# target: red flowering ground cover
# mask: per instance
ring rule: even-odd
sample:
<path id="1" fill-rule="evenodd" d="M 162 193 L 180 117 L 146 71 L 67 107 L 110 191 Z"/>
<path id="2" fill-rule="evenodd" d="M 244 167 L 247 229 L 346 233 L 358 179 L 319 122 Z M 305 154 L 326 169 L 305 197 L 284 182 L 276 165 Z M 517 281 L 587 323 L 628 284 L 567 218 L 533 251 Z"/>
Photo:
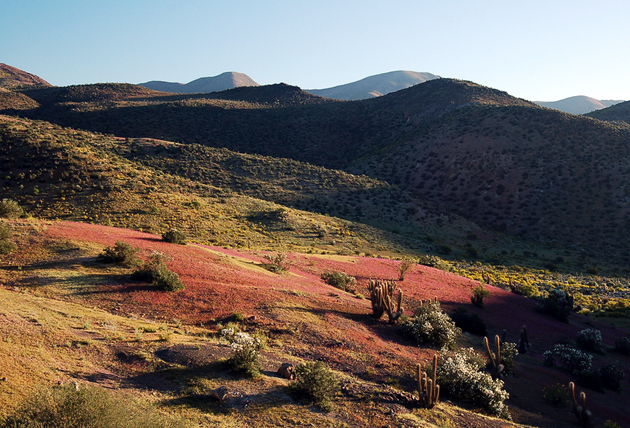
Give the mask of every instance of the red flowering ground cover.
<path id="1" fill-rule="evenodd" d="M 427 362 L 436 350 L 420 348 L 397 334 L 395 327 L 371 317 L 371 302 L 325 284 L 319 277 L 324 271 L 342 271 L 357 278 L 357 292 L 368 297 L 366 285 L 370 278 L 393 279 L 398 277 L 398 261 L 375 258 L 288 254 L 289 273 L 279 275 L 260 268 L 264 253 L 191 244 L 184 246 L 165 243 L 157 236 L 140 232 L 80 223 L 55 222 L 45 232 L 51 238 L 94 242 L 107 246 L 121 240 L 141 249 L 144 258 L 152 251 L 165 252 L 171 259 L 169 266 L 186 285 L 186 290 L 175 293 L 155 291 L 146 286 L 124 281 L 106 286 L 101 291 L 90 296 L 91 301 L 118 313 L 134 314 L 154 319 L 178 319 L 185 323 L 211 325 L 235 313 L 254 318 L 254 325 L 282 341 L 284 350 L 307 359 L 324 359 L 336 368 L 361 376 L 383 378 L 397 376 L 409 386 L 411 369 L 418 362 Z M 585 328 L 601 329 L 605 347 L 613 348 L 615 341 L 629 334 L 626 330 L 573 314 L 569 325 L 534 312 L 535 301 L 489 285 L 490 294 L 481 310 L 470 303 L 471 290 L 477 282 L 436 269 L 415 265 L 399 285 L 403 291 L 405 312 L 410 315 L 421 300 L 437 298 L 448 312 L 463 304 L 470 313 L 476 313 L 484 319 L 491 335 L 507 332 L 508 341 L 517 342 L 521 326 L 527 325 L 532 348 L 527 354 L 517 357 L 515 376 L 506 378 L 506 389 L 511 393 L 510 408 L 516 421 L 540 425 L 548 417 L 570 425 L 574 417 L 569 411 L 552 408 L 543 399 L 543 388 L 559 382 L 566 384 L 571 378 L 559 369 L 544 367 L 541 354 L 562 340 L 573 344 L 578 332 Z M 598 420 L 612 419 L 623 426 L 630 426 L 630 417 L 627 379 L 621 393 L 607 391 L 606 395 L 587 390 L 589 405 Z M 628 357 L 615 353 L 594 357 L 594 367 L 612 363 L 630 374 Z M 480 350 L 481 338 L 466 336 L 466 341 Z"/>

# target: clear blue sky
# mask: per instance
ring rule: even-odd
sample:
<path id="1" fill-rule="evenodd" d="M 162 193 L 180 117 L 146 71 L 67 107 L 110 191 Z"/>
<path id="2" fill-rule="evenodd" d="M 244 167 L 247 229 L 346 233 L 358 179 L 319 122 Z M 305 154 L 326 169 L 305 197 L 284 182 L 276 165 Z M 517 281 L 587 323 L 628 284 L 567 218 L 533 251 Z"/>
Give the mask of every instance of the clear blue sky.
<path id="1" fill-rule="evenodd" d="M 468 80 L 506 91 L 515 96 L 538 101 L 552 101 L 575 95 L 586 95 L 599 99 L 630 99 L 630 3 L 626 0 L 520 0 L 441 0 L 350 0 L 260 0 L 0 0 L 0 61 L 37 75 L 55 85 L 107 82 L 139 83 L 151 80 L 186 82 L 200 77 L 214 76 L 226 71 L 243 72 L 261 84 L 283 82 L 309 89 L 325 88 L 358 80 L 371 75 L 396 70 L 409 70 Z"/>

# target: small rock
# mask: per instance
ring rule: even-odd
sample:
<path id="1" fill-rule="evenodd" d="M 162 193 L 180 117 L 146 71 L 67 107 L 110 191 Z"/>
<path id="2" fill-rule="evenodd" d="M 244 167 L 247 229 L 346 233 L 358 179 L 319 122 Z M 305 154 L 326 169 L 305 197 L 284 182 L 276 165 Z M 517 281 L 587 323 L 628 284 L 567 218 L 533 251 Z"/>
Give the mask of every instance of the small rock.
<path id="1" fill-rule="evenodd" d="M 283 363 L 278 370 L 277 373 L 280 377 L 291 380 L 292 380 L 296 379 L 295 368 L 292 364 L 288 363 Z"/>
<path id="2" fill-rule="evenodd" d="M 213 397 L 219 401 L 224 401 L 227 397 L 229 395 L 227 387 L 223 386 L 220 387 L 214 390 L 210 391 L 209 396 Z"/>

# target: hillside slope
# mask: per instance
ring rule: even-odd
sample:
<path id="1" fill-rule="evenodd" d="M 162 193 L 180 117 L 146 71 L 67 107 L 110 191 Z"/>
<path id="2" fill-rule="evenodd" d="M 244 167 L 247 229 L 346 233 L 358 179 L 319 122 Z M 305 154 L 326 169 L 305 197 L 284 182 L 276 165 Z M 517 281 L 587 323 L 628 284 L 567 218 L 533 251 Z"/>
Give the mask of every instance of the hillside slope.
<path id="1" fill-rule="evenodd" d="M 47 87 L 51 86 L 48 82 L 37 76 L 0 62 L 0 88 L 13 89 L 32 87 Z"/>
<path id="2" fill-rule="evenodd" d="M 630 101 L 626 101 L 609 107 L 608 108 L 592 112 L 587 114 L 587 116 L 602 120 L 609 121 L 621 121 L 630 124 Z"/>
<path id="3" fill-rule="evenodd" d="M 552 102 L 548 102 L 536 101 L 535 103 L 544 107 L 556 109 L 567 113 L 576 114 L 583 114 L 598 110 L 603 109 L 617 103 L 621 102 L 623 101 L 602 101 L 586 96 L 576 96 Z"/>
<path id="4" fill-rule="evenodd" d="M 408 373 L 417 362 L 427 363 L 436 350 L 414 344 L 397 333 L 396 327 L 370 317 L 370 302 L 323 283 L 321 273 L 334 270 L 357 276 L 356 293 L 366 295 L 368 278 L 395 276 L 399 261 L 369 258 L 289 254 L 290 272 L 280 276 L 261 269 L 264 253 L 194 245 L 183 246 L 164 243 L 156 235 L 95 225 L 60 222 L 39 223 L 15 222 L 13 227 L 20 230 L 17 252 L 3 259 L 0 271 L 0 299 L 7 314 L 0 318 L 0 327 L 13 339 L 0 342 L 0 355 L 11 351 L 51 383 L 71 380 L 98 383 L 167 401 L 166 409 L 198 421 L 203 414 L 213 415 L 210 425 L 239 421 L 243 426 L 285 426 L 291 420 L 309 421 L 317 426 L 362 425 L 373 423 L 423 427 L 448 423 L 477 428 L 514 426 L 510 422 L 477 415 L 443 403 L 430 412 L 418 408 L 410 393 L 416 385 Z M 425 266 L 416 266 L 398 286 L 404 290 L 404 305 L 408 313 L 423 300 L 437 298 L 449 311 L 461 305 L 486 320 L 491 335 L 505 329 L 512 340 L 525 322 L 531 333 L 531 350 L 516 359 L 515 374 L 504 379 L 511 398 L 508 402 L 514 421 L 532 426 L 565 428 L 575 425 L 575 416 L 565 409 L 555 408 L 541 399 L 541 389 L 570 379 L 566 372 L 542 365 L 542 353 L 559 341 L 575 337 L 580 329 L 591 327 L 601 329 L 606 349 L 628 332 L 573 314 L 569 325 L 533 312 L 534 302 L 492 286 L 483 311 L 469 304 L 470 290 L 477 282 Z M 332 413 L 323 413 L 301 405 L 281 390 L 288 384 L 273 373 L 282 361 L 297 362 L 323 360 L 341 375 L 342 388 Z M 165 252 L 172 259 L 169 264 L 187 286 L 179 293 L 165 293 L 129 280 L 130 269 L 99 264 L 94 260 L 103 247 L 120 240 L 139 248 L 142 258 L 153 251 Z M 221 362 L 228 352 L 216 335 L 226 322 L 237 319 L 233 326 L 267 336 L 269 347 L 263 354 L 264 374 L 254 382 L 228 374 Z M 628 394 L 625 390 L 604 395 L 587 389 L 596 424 L 609 418 L 622 424 L 630 420 L 624 405 Z M 32 387 L 38 381 L 14 364 L 5 367 L 7 380 L 0 392 L 3 401 Z M 222 384 L 234 392 L 217 411 L 206 394 Z M 628 356 L 613 354 L 595 357 L 597 367 L 612 361 L 620 368 L 628 368 Z M 482 351 L 481 339 L 464 334 L 457 344 Z M 65 353 L 55 354 L 56 342 L 66 340 Z M 38 347 L 23 346 L 37 333 L 40 341 Z M 54 363 L 42 357 L 59 355 Z M 194 404 L 203 397 L 205 405 Z M 68 302 L 61 307 L 55 300 Z"/>

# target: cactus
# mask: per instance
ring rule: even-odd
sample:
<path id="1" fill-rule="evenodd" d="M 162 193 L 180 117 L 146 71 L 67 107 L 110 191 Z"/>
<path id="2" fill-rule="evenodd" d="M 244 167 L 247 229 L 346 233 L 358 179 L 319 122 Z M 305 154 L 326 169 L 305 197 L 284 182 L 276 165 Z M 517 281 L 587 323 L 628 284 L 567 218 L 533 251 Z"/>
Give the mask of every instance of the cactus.
<path id="1" fill-rule="evenodd" d="M 440 387 L 437 383 L 437 366 L 438 356 L 436 353 L 433 358 L 432 376 L 429 378 L 426 372 L 421 372 L 421 364 L 417 364 L 417 388 L 421 405 L 426 408 L 431 408 L 436 404 L 439 399 Z"/>
<path id="2" fill-rule="evenodd" d="M 575 384 L 570 381 L 569 385 L 571 392 L 574 413 L 575 413 L 581 426 L 585 428 L 586 427 L 590 426 L 591 412 L 586 409 L 586 396 L 584 392 L 581 392 L 579 396 L 579 403 L 576 397 L 575 392 Z"/>
<path id="3" fill-rule="evenodd" d="M 492 376 L 495 379 L 501 378 L 505 367 L 501 362 L 501 343 L 500 339 L 497 334 L 495 337 L 495 343 L 497 350 L 496 355 L 490 348 L 488 338 L 484 336 L 484 344 L 490 361 Z"/>
<path id="4" fill-rule="evenodd" d="M 523 326 L 520 333 L 520 337 L 518 343 L 518 347 L 517 347 L 519 354 L 525 354 L 527 350 L 531 347 L 531 345 L 528 340 L 527 330 L 526 325 L 523 325 Z"/>
<path id="5" fill-rule="evenodd" d="M 403 294 L 402 290 L 398 289 L 398 295 L 396 305 L 393 301 L 393 294 L 396 288 L 396 287 L 393 281 L 388 281 L 372 280 L 370 279 L 368 283 L 368 289 L 370 292 L 370 297 L 372 304 L 373 316 L 378 319 L 382 318 L 383 313 L 387 312 L 390 324 L 394 324 L 403 313 L 403 308 L 401 307 Z"/>

